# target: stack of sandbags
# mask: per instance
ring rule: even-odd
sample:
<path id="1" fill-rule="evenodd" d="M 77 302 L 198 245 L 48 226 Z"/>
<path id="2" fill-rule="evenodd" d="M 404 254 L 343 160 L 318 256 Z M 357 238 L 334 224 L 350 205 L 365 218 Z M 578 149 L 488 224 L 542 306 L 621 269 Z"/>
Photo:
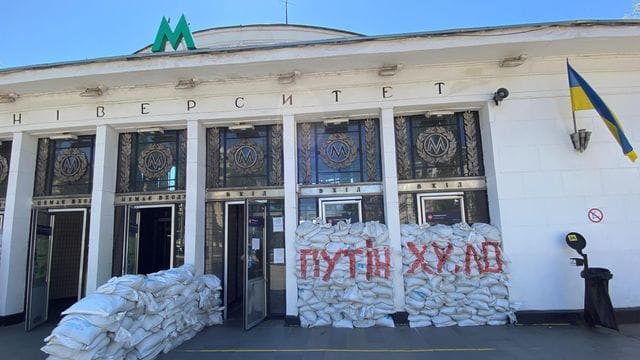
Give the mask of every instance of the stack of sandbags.
<path id="1" fill-rule="evenodd" d="M 389 314 L 394 313 L 389 242 L 389 234 L 385 225 L 375 222 L 348 224 L 340 221 L 336 226 L 306 222 L 299 225 L 296 231 L 296 271 L 298 286 L 298 308 L 302 327 L 310 327 L 330 325 L 343 328 L 382 326 L 394 327 L 393 320 Z"/>
<path id="2" fill-rule="evenodd" d="M 478 223 L 471 226 L 461 223 L 453 225 L 423 225 L 407 224 L 401 226 L 403 261 L 403 269 L 405 288 L 405 301 L 411 327 L 419 327 L 433 325 L 438 327 L 456 325 L 462 326 L 483 325 L 505 325 L 511 318 L 514 322 L 513 307 L 508 298 L 508 281 L 505 255 L 501 252 L 501 238 L 499 230 L 491 225 Z"/>
<path id="3" fill-rule="evenodd" d="M 196 335 L 203 327 L 222 323 L 222 311 L 220 295 L 221 285 L 220 281 L 215 275 L 203 275 L 195 277 L 192 265 L 185 265 L 181 267 L 158 272 L 147 276 L 139 275 L 127 275 L 113 278 L 90 295 L 82 299 L 63 312 L 64 318 L 45 340 L 46 344 L 41 350 L 50 355 L 49 359 L 152 359 L 162 352 L 166 353 L 180 344 Z"/>

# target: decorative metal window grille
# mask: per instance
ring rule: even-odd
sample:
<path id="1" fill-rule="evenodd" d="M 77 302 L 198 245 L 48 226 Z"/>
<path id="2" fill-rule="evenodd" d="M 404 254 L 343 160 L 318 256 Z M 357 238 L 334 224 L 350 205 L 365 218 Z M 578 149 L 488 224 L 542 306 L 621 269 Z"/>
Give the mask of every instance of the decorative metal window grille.
<path id="1" fill-rule="evenodd" d="M 302 184 L 334 184 L 377 181 L 381 181 L 381 167 L 379 133 L 379 123 L 377 119 L 368 119 L 366 120 L 352 120 L 346 125 L 331 125 L 325 126 L 321 123 L 304 123 L 298 125 L 298 182 Z"/>
<path id="2" fill-rule="evenodd" d="M 5 198 L 7 190 L 8 176 L 9 171 L 12 142 L 10 141 L 3 141 L 0 144 L 0 198 Z"/>
<path id="3" fill-rule="evenodd" d="M 448 116 L 434 116 L 427 118 L 421 115 L 406 117 L 395 118 L 396 145 L 398 176 L 400 180 L 438 178 L 484 176 L 479 124 L 477 112 L 467 111 Z"/>
<path id="4" fill-rule="evenodd" d="M 186 130 L 170 130 L 162 134 L 150 133 L 120 133 L 119 150 L 117 192 L 121 193 L 134 192 L 147 192 L 181 190 L 185 190 L 186 174 Z"/>
<path id="5" fill-rule="evenodd" d="M 90 194 L 92 190 L 93 161 L 95 136 L 81 136 L 76 139 L 62 140 L 39 139 L 36 166 L 34 196 L 71 195 Z"/>
<path id="6" fill-rule="evenodd" d="M 266 126 L 258 126 L 251 130 L 233 131 L 223 128 L 210 128 L 207 132 L 207 187 L 212 188 L 251 187 L 278 186 L 283 185 L 283 171 L 282 128 L 280 124 Z"/>

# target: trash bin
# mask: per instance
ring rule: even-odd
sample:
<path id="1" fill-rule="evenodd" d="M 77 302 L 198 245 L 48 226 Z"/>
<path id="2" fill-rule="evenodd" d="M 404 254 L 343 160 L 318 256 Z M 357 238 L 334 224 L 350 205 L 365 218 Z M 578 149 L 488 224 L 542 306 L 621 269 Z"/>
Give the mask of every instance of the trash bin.
<path id="1" fill-rule="evenodd" d="M 599 268 L 586 268 L 581 273 L 581 277 L 585 279 L 585 293 L 584 314 L 586 323 L 593 326 L 598 324 L 611 329 L 618 330 L 618 328 L 608 290 L 608 282 L 613 276 L 611 272 L 605 268 Z"/>

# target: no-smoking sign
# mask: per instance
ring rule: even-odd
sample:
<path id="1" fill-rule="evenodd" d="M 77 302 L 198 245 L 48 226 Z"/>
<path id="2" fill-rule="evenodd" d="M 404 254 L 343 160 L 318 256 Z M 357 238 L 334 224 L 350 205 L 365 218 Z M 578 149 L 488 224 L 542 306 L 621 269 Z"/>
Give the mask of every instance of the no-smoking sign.
<path id="1" fill-rule="evenodd" d="M 588 210 L 588 214 L 587 215 L 589 220 L 593 223 L 599 223 L 603 221 L 604 217 L 603 211 L 597 208 L 592 208 Z"/>

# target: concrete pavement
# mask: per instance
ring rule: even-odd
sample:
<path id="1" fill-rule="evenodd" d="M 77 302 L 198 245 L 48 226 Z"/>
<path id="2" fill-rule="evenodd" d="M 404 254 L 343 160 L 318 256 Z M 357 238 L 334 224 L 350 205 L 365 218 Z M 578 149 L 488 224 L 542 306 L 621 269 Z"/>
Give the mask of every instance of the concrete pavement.
<path id="1" fill-rule="evenodd" d="M 168 354 L 159 356 L 160 360 L 179 359 L 199 360 L 204 359 L 388 359 L 580 359 L 637 359 L 640 353 L 640 324 L 621 324 L 619 333 L 608 329 L 566 325 L 452 327 L 440 328 L 433 327 L 413 329 L 407 327 L 356 329 L 336 329 L 328 327 L 308 329 L 284 326 L 282 320 L 268 320 L 252 330 L 245 332 L 238 327 L 229 325 L 210 327 Z M 46 324 L 29 333 L 24 333 L 24 324 L 0 328 L 0 359 L 44 359 L 46 355 L 38 350 L 43 344 L 42 339 L 48 335 L 53 328 L 54 324 Z"/>
<path id="2" fill-rule="evenodd" d="M 619 333 L 608 329 L 566 325 L 452 327 L 440 328 L 432 327 L 413 329 L 407 327 L 356 329 L 336 329 L 328 327 L 306 329 L 282 326 L 282 321 L 270 320 L 247 332 L 243 332 L 240 328 L 218 327 L 208 328 L 170 353 L 163 355 L 160 359 L 316 359 L 469 359 L 637 359 L 640 354 L 640 324 L 621 325 Z"/>

